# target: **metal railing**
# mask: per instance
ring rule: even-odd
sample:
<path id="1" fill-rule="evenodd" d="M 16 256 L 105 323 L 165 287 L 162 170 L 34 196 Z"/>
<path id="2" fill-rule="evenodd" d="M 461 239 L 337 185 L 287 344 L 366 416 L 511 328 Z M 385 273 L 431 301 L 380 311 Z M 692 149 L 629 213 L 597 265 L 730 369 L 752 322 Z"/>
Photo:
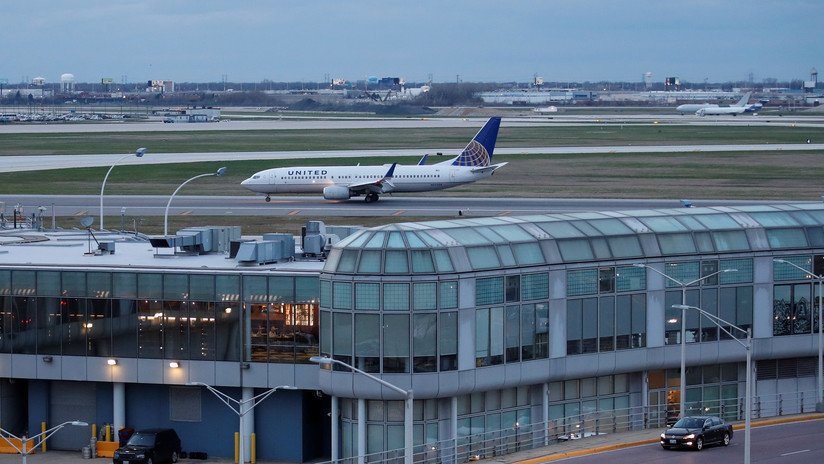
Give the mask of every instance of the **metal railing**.
<path id="1" fill-rule="evenodd" d="M 650 429 L 662 429 L 675 422 L 678 415 L 678 404 L 658 405 L 601 411 L 584 412 L 568 417 L 554 418 L 529 424 L 517 424 L 499 430 L 465 434 L 457 438 L 414 445 L 414 462 L 422 464 L 439 464 L 462 463 L 491 458 L 525 450 L 547 446 L 571 440 L 576 440 L 620 432 Z M 795 392 L 755 395 L 752 402 L 752 419 L 815 412 L 816 390 Z M 686 403 L 686 415 L 716 415 L 729 422 L 744 420 L 744 397 L 737 397 Z M 397 449 L 364 455 L 363 462 L 372 464 L 376 463 L 399 464 L 403 463 L 404 449 Z M 358 456 L 338 459 L 337 463 L 358 464 Z"/>

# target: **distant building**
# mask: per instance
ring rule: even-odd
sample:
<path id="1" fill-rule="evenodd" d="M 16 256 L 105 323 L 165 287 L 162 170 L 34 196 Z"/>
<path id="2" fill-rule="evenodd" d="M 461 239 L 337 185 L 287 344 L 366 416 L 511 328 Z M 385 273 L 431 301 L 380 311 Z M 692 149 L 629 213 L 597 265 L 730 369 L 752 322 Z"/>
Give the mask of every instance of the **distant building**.
<path id="1" fill-rule="evenodd" d="M 577 101 L 590 101 L 595 99 L 595 95 L 593 92 L 573 89 L 554 89 L 536 90 L 517 89 L 513 90 L 504 90 L 488 92 L 480 92 L 475 95 L 486 103 L 513 105 L 539 105 L 554 102 L 562 102 L 573 103 Z"/>
<path id="2" fill-rule="evenodd" d="M 204 107 L 200 108 L 190 108 L 165 112 L 163 115 L 163 121 L 167 123 L 181 123 L 204 122 L 215 122 L 220 120 L 221 108 L 213 107 Z"/>
<path id="3" fill-rule="evenodd" d="M 676 90 L 680 90 L 681 88 L 681 83 L 679 78 L 677 77 L 667 77 L 665 80 L 665 90 L 670 91 Z"/>
<path id="4" fill-rule="evenodd" d="M 175 89 L 174 81 L 168 80 L 150 80 L 147 84 L 147 91 L 151 92 L 160 93 L 174 93 Z"/>

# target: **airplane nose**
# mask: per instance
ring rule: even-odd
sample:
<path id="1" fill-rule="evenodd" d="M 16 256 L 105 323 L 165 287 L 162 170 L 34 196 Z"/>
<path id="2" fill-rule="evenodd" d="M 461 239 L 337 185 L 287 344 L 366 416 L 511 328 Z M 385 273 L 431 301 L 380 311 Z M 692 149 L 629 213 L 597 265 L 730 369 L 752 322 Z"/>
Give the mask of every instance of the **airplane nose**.
<path id="1" fill-rule="evenodd" d="M 252 179 L 250 178 L 243 180 L 241 183 L 242 186 L 247 186 L 252 183 Z"/>

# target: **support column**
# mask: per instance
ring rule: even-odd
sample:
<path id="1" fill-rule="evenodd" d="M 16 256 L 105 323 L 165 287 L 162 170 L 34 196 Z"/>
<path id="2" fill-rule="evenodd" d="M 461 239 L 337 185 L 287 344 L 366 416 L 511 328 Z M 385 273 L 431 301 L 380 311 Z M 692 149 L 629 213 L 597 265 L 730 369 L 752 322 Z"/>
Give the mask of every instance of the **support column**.
<path id="1" fill-rule="evenodd" d="M 362 398 L 358 400 L 357 406 L 358 418 L 357 428 L 358 432 L 357 443 L 357 464 L 365 464 L 365 457 L 367 448 L 366 445 L 367 440 L 366 433 L 367 435 L 366 428 L 367 417 L 366 406 L 366 400 Z"/>
<path id="2" fill-rule="evenodd" d="M 458 417 L 458 400 L 457 396 L 453 396 L 450 400 L 451 400 L 451 406 L 450 423 L 451 427 L 452 449 L 452 458 L 451 462 L 456 463 L 458 462 L 458 423 L 457 425 Z"/>
<path id="3" fill-rule="evenodd" d="M 339 400 L 337 396 L 331 396 L 331 421 L 331 461 L 335 464 L 339 458 L 339 431 L 340 427 L 339 418 Z"/>
<path id="4" fill-rule="evenodd" d="M 642 422 L 638 425 L 642 428 L 646 428 L 649 422 L 649 418 L 652 413 L 649 403 L 649 376 L 648 378 L 649 371 L 642 371 L 642 394 L 641 409 L 642 413 L 640 419 Z"/>
<path id="5" fill-rule="evenodd" d="M 408 395 L 405 401 L 404 428 L 404 447 L 405 449 L 404 464 L 414 464 L 414 446 L 413 442 L 414 438 L 413 427 L 414 398 L 412 390 L 408 390 Z M 425 431 L 424 433 L 424 442 L 425 440 Z"/>
<path id="6" fill-rule="evenodd" d="M 243 442 L 243 446 L 241 448 L 243 452 L 242 462 L 250 462 L 251 458 L 251 442 L 250 438 L 251 434 L 255 432 L 254 425 L 254 410 L 250 400 L 254 397 L 254 388 L 250 387 L 242 387 L 242 401 L 250 401 L 241 406 L 242 410 L 243 434 L 240 438 Z"/>
<path id="7" fill-rule="evenodd" d="M 543 432 L 543 436 L 544 446 L 549 446 L 549 383 L 542 383 L 542 406 Z"/>
<path id="8" fill-rule="evenodd" d="M 116 382 L 112 384 L 113 396 L 113 416 L 112 421 L 114 429 L 113 432 L 113 437 L 117 437 L 118 431 L 125 426 L 125 384 L 120 382 Z"/>

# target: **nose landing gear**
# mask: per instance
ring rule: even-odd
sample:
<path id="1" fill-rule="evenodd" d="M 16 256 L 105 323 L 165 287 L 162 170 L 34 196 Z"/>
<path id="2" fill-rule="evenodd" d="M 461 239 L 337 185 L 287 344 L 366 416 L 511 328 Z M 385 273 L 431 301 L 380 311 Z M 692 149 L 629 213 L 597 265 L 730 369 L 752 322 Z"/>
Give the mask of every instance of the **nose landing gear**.
<path id="1" fill-rule="evenodd" d="M 271 201 L 271 197 L 267 194 L 265 198 L 265 200 L 267 203 Z"/>

